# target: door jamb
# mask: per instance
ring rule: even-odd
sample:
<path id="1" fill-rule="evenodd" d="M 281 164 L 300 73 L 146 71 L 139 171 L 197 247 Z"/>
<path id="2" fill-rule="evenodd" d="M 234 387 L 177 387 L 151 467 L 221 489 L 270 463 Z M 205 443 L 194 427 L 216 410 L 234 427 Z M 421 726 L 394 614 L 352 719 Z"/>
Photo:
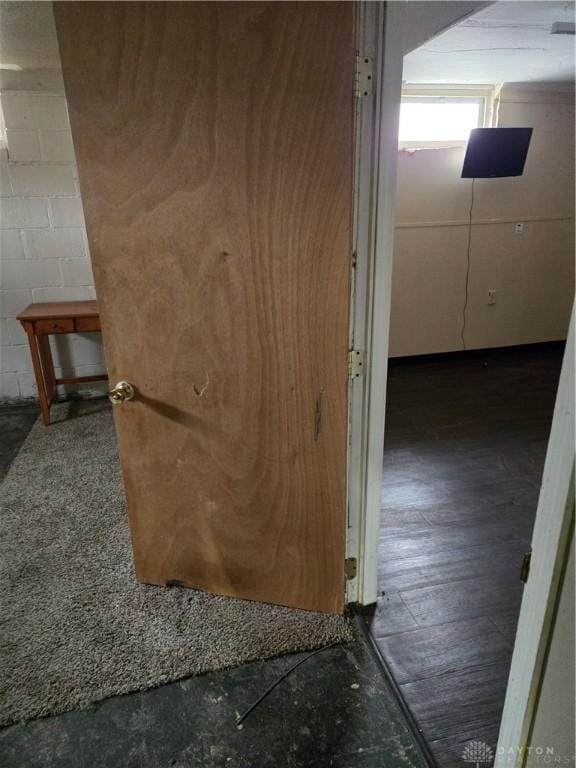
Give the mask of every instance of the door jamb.
<path id="1" fill-rule="evenodd" d="M 553 416 L 532 540 L 532 551 L 529 576 L 524 589 L 495 761 L 494 768 L 522 768 L 528 755 L 531 728 L 535 714 L 550 636 L 553 628 L 554 614 L 574 513 L 575 419 L 575 321 L 573 309 Z"/>
<path id="2" fill-rule="evenodd" d="M 364 352 L 363 378 L 350 381 L 349 394 L 347 512 L 347 536 L 346 557 L 357 560 L 357 576 L 346 584 L 346 601 L 367 605 L 377 601 L 377 545 L 379 529 L 389 337 L 397 164 L 398 131 L 402 84 L 405 34 L 415 21 L 414 4 L 401 0 L 362 0 L 357 3 L 356 32 L 357 53 L 373 58 L 373 95 L 361 99 L 355 115 L 355 160 L 353 238 L 355 258 L 352 273 L 350 349 Z M 475 13 L 491 2 L 455 3 L 457 12 L 442 20 L 437 30 L 430 23 L 430 13 L 423 10 L 427 39 L 435 36 L 464 18 Z"/>
<path id="3" fill-rule="evenodd" d="M 349 402 L 347 557 L 357 558 L 357 576 L 347 583 L 346 601 L 367 605 L 377 601 L 377 541 L 379 533 L 380 504 L 385 412 L 396 182 L 398 125 L 402 85 L 404 2 L 362 2 L 358 5 L 357 28 L 357 51 L 360 56 L 371 58 L 373 67 L 373 94 L 357 100 L 356 117 L 356 160 L 354 194 L 354 254 L 350 340 L 350 349 L 364 352 L 364 376 L 350 379 Z"/>

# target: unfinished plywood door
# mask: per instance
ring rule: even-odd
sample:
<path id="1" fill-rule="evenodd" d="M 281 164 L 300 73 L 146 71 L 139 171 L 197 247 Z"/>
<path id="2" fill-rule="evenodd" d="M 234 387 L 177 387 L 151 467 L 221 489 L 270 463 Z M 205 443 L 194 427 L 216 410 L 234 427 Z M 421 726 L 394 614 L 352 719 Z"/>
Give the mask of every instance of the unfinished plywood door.
<path id="1" fill-rule="evenodd" d="M 352 173 L 353 9 L 349 3 L 83 3 L 55 3 L 59 42 L 107 358 L 111 382 L 126 379 L 136 387 L 136 398 L 114 409 L 138 580 L 153 584 L 180 583 L 217 593 L 324 611 L 342 611 L 344 594 L 347 361 Z"/>

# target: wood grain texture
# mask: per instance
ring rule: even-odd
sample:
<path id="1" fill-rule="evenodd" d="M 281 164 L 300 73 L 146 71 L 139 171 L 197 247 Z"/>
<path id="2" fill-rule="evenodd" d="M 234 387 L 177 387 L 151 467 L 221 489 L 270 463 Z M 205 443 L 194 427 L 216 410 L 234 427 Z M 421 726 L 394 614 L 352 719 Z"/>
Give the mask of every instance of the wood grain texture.
<path id="1" fill-rule="evenodd" d="M 444 675 L 440 675 L 402 685 L 401 690 L 427 740 L 434 741 L 450 738 L 455 739 L 461 733 L 468 734 L 468 738 L 476 738 L 476 733 L 487 725 L 498 722 L 501 716 L 510 664 L 509 653 L 504 653 L 504 662 L 476 668 L 471 666 Z"/>
<path id="2" fill-rule="evenodd" d="M 69 301 L 63 302 L 31 303 L 18 317 L 27 335 L 31 354 L 33 368 L 43 422 L 47 426 L 50 422 L 50 407 L 56 396 L 58 385 L 71 384 L 107 380 L 107 375 L 76 376 L 61 378 L 56 378 L 49 339 L 49 335 L 92 332 L 101 331 L 96 301 Z"/>
<path id="3" fill-rule="evenodd" d="M 36 320 L 58 318 L 79 318 L 98 317 L 98 310 L 96 301 L 92 300 L 85 300 L 81 301 L 45 302 L 34 303 L 30 304 L 23 312 L 19 314 L 17 319 L 21 321 L 28 320 Z"/>
<path id="4" fill-rule="evenodd" d="M 345 528 L 347 333 L 351 244 L 353 11 L 350 3 L 103 3 L 55 3 L 57 26 L 110 379 L 128 379 L 138 388 L 138 399 L 117 409 L 117 425 L 138 579 L 155 584 L 178 582 L 223 594 L 325 611 L 342 611 Z"/>
<path id="5" fill-rule="evenodd" d="M 433 677 L 452 674 L 467 667 L 485 667 L 491 664 L 498 664 L 511 659 L 513 643 L 499 632 L 487 616 L 474 619 L 445 623 L 437 627 L 429 627 L 401 633 L 379 639 L 379 644 L 392 671 L 395 680 L 401 685 Z"/>

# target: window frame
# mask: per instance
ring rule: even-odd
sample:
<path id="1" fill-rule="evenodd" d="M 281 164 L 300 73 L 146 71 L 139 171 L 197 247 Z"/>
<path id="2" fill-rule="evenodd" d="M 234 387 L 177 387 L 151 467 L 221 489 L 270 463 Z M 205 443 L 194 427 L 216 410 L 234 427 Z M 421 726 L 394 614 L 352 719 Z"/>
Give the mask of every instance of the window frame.
<path id="1" fill-rule="evenodd" d="M 488 127 L 492 125 L 494 109 L 495 88 L 489 85 L 469 86 L 445 86 L 417 84 L 403 86 L 401 103 L 411 102 L 416 103 L 440 103 L 447 102 L 476 103 L 480 104 L 478 127 Z M 465 147 L 468 140 L 432 140 L 402 141 L 399 137 L 398 149 L 446 148 Z"/>

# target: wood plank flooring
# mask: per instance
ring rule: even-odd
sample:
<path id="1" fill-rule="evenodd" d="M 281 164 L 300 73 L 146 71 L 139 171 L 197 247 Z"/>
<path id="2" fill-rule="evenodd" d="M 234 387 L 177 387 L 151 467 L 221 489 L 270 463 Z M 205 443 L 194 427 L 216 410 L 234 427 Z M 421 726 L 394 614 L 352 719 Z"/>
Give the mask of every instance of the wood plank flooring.
<path id="1" fill-rule="evenodd" d="M 379 555 L 379 600 L 374 614 L 368 618 L 373 635 L 439 766 L 462 766 L 462 750 L 467 740 L 480 739 L 495 749 L 522 593 L 519 571 L 522 556 L 529 548 L 563 350 L 562 343 L 430 358 L 390 361 Z"/>

